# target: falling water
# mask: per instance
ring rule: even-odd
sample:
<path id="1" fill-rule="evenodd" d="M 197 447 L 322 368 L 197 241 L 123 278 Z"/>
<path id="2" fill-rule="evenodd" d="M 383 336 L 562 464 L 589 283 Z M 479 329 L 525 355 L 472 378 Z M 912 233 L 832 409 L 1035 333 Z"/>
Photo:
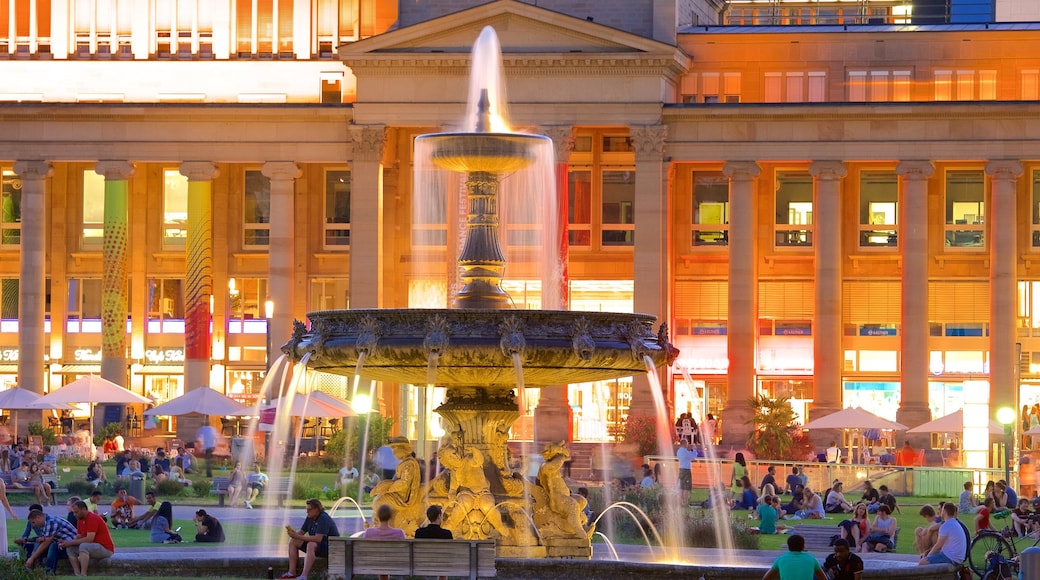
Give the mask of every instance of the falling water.
<path id="1" fill-rule="evenodd" d="M 662 510 L 663 526 L 668 544 L 671 548 L 669 555 L 669 561 L 679 561 L 680 548 L 686 543 L 683 533 L 685 527 L 683 522 L 689 499 L 688 495 L 681 492 L 677 494 L 666 493 L 662 495 L 664 505 Z M 672 431 L 655 364 L 648 354 L 643 356 L 656 412 L 656 419 L 655 423 L 659 448 L 658 455 L 667 456 L 672 455 Z"/>
<path id="2" fill-rule="evenodd" d="M 361 378 L 361 372 L 364 367 L 364 363 L 367 357 L 367 351 L 361 350 L 363 351 L 359 352 L 351 389 L 349 400 L 353 401 L 357 393 L 358 386 Z"/>
<path id="3" fill-rule="evenodd" d="M 721 463 L 717 455 L 717 449 L 710 437 L 702 430 L 701 439 L 708 463 L 708 477 L 709 499 L 710 508 L 715 525 L 713 525 L 717 546 L 723 550 L 724 565 L 731 565 L 735 564 L 733 557 L 734 544 L 732 527 L 728 525 L 730 514 L 729 506 L 724 502 L 728 495 L 728 489 L 720 488 L 722 484 Z M 683 376 L 688 386 L 692 386 L 693 381 L 686 367 L 681 367 Z M 700 426 L 704 426 L 703 419 Z"/>
<path id="4" fill-rule="evenodd" d="M 523 367 L 520 352 L 514 352 L 511 356 L 516 377 L 516 402 L 521 416 L 525 415 L 527 411 L 526 396 L 526 389 L 523 371 Z"/>
<path id="5" fill-rule="evenodd" d="M 615 502 L 610 504 L 600 513 L 592 524 L 594 526 L 609 512 L 616 509 L 624 512 L 630 516 L 636 524 L 640 532 L 652 555 L 654 554 L 654 546 L 647 532 L 648 528 L 653 535 L 657 545 L 664 547 L 664 544 L 657 528 L 647 514 L 638 506 L 629 502 Z"/>
<path id="6" fill-rule="evenodd" d="M 597 531 L 593 535 L 600 537 L 606 545 L 611 553 L 614 561 L 620 561 L 618 554 L 612 542 L 608 536 L 602 533 Z M 593 550 L 595 550 L 595 544 L 593 544 Z"/>

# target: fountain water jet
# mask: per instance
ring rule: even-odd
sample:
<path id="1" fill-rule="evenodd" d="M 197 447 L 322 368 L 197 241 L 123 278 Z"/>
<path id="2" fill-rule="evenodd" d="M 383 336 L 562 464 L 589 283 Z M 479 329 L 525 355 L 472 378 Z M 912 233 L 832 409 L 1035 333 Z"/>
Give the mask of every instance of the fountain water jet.
<path id="1" fill-rule="evenodd" d="M 385 503 L 396 509 L 393 524 L 411 535 L 423 520 L 427 504 L 439 504 L 445 509 L 445 526 L 459 538 L 496 538 L 499 557 L 590 557 L 592 529 L 584 517 L 585 498 L 571 495 L 560 470 L 571 455 L 563 442 L 549 444 L 542 453 L 544 461 L 533 483 L 512 470 L 507 443 L 512 423 L 518 418 L 523 389 L 627 377 L 671 362 L 678 353 L 669 342 L 664 324 L 655 335 L 652 315 L 554 310 L 513 310 L 512 298 L 500 287 L 506 264 L 499 233 L 500 185 L 507 180 L 519 183 L 552 183 L 552 142 L 544 136 L 512 132 L 505 120 L 499 48 L 493 29 L 487 27 L 474 46 L 469 105 L 465 132 L 425 134 L 415 138 L 416 197 L 431 189 L 430 175 L 465 174 L 466 204 L 465 237 L 457 261 L 461 287 L 454 295 L 451 309 L 363 309 L 309 313 L 310 328 L 297 321 L 291 340 L 281 349 L 293 360 L 304 361 L 309 369 L 395 383 L 428 384 L 432 367 L 436 385 L 447 388 L 446 400 L 437 410 L 449 433 L 438 454 L 445 470 L 430 483 L 419 486 L 409 441 L 399 438 L 390 442 L 401 462 L 396 480 L 376 486 L 374 508 Z M 522 179 L 527 171 L 541 172 L 543 179 Z M 549 287 L 550 304 L 560 302 Z M 560 272 L 557 264 L 548 264 L 550 272 Z"/>

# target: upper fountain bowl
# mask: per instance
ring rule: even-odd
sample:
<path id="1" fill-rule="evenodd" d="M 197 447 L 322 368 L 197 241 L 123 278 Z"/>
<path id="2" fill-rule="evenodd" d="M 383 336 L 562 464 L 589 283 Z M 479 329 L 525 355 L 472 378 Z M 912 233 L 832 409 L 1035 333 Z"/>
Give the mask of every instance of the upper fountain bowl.
<path id="1" fill-rule="evenodd" d="M 294 361 L 309 353 L 308 368 L 334 374 L 352 375 L 359 365 L 362 378 L 399 383 L 514 388 L 519 383 L 514 359 L 519 358 L 525 386 L 538 387 L 604 380 L 645 373 L 647 357 L 656 366 L 670 364 L 677 352 L 668 341 L 664 326 L 656 335 L 651 329 L 655 318 L 650 315 L 600 312 L 478 309 L 361 309 L 313 312 L 307 315 L 311 322 L 310 331 L 298 322 L 293 337 L 282 349 Z"/>
<path id="2" fill-rule="evenodd" d="M 416 146 L 423 142 L 431 147 L 431 160 L 435 165 L 448 170 L 467 173 L 474 172 L 509 173 L 528 167 L 535 161 L 538 146 L 552 143 L 546 136 L 517 133 L 497 133 L 478 132 L 474 133 L 442 133 L 426 134 L 416 137 Z"/>

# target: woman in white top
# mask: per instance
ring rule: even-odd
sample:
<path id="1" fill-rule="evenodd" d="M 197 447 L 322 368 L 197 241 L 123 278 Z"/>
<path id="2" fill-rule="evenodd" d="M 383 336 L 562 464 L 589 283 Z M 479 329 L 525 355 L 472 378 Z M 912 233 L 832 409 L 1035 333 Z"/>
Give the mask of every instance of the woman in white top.
<path id="1" fill-rule="evenodd" d="M 0 502 L 14 521 L 18 521 L 18 518 L 10 506 L 6 493 L 6 487 L 2 480 L 0 480 Z M 7 550 L 7 530 L 6 515 L 0 512 L 0 536 L 3 540 L 4 546 L 3 551 L 6 556 Z"/>

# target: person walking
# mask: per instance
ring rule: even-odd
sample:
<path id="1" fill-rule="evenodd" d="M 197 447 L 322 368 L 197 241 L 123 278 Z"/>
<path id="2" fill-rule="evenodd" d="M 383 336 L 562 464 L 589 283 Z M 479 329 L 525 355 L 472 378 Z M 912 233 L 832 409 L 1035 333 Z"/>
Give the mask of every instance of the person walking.
<path id="1" fill-rule="evenodd" d="M 203 450 L 205 460 L 206 476 L 212 479 L 212 460 L 217 441 L 217 433 L 214 427 L 210 424 L 208 416 L 206 416 L 202 427 L 200 427 L 196 434 L 197 446 Z"/>

